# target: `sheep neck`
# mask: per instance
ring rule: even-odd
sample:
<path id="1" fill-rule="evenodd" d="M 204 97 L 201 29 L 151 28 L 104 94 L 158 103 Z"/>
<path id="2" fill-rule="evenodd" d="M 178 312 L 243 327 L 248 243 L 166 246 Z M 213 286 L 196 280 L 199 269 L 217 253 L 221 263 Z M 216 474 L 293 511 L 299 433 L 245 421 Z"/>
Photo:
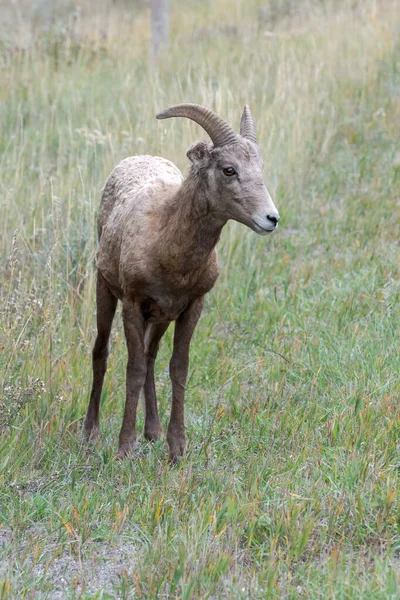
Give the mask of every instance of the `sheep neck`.
<path id="1" fill-rule="evenodd" d="M 202 181 L 190 174 L 165 207 L 164 224 L 167 242 L 164 237 L 163 249 L 164 265 L 171 271 L 182 274 L 200 270 L 207 264 L 219 239 L 222 228 L 225 223 L 210 212 L 207 194 Z"/>

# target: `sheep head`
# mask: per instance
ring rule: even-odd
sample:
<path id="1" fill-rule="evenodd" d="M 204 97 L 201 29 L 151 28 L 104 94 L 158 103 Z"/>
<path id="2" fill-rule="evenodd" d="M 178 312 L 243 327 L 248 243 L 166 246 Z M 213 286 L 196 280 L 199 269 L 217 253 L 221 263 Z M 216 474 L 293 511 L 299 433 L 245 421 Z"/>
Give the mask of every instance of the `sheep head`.
<path id="1" fill-rule="evenodd" d="M 269 194 L 264 182 L 262 173 L 263 163 L 260 149 L 256 142 L 256 130 L 254 120 L 247 105 L 245 106 L 241 120 L 240 135 L 235 132 L 228 123 L 211 110 L 197 104 L 181 104 L 165 110 L 157 115 L 158 120 L 173 117 L 186 117 L 200 124 L 210 137 L 213 144 L 198 141 L 188 149 L 187 155 L 192 164 L 192 172 L 196 175 L 201 183 L 202 191 L 207 197 L 209 211 L 222 222 L 232 219 L 242 223 L 261 235 L 274 231 L 278 227 L 279 214 Z"/>

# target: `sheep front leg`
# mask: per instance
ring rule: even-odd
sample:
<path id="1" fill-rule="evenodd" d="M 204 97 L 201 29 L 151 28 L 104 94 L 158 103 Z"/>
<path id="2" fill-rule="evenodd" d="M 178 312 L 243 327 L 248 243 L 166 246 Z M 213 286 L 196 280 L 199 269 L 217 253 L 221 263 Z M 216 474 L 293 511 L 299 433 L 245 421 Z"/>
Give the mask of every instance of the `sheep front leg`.
<path id="1" fill-rule="evenodd" d="M 145 324 L 144 319 L 138 304 L 124 298 L 123 303 L 123 321 L 128 353 L 128 359 L 126 373 L 126 398 L 124 416 L 119 438 L 119 445 L 118 456 L 122 457 L 133 454 L 136 440 L 136 415 L 139 396 L 141 390 L 145 382 L 146 376 L 146 364 L 144 348 L 144 338 Z"/>
<path id="2" fill-rule="evenodd" d="M 190 342 L 197 323 L 200 317 L 203 305 L 203 297 L 195 300 L 179 317 L 176 322 L 174 336 L 174 345 L 172 357 L 170 363 L 170 374 L 172 385 L 172 401 L 171 416 L 167 434 L 167 439 L 169 447 L 169 458 L 171 462 L 175 463 L 178 457 L 183 456 L 186 446 L 186 442 L 184 420 L 184 401 L 185 389 L 188 371 Z"/>

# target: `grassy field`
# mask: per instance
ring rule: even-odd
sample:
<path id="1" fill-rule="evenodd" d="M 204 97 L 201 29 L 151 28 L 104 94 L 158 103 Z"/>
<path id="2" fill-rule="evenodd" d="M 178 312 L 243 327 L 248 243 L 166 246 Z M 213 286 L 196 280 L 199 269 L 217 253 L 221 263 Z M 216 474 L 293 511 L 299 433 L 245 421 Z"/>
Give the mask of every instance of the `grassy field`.
<path id="1" fill-rule="evenodd" d="M 24 22 L 23 11 L 14 16 L 25 32 L 13 40 L 8 29 L 0 40 L 0 482 L 0 599 L 224 598 L 229 599 L 400 599 L 400 379 L 399 327 L 400 253 L 400 1 L 205 1 L 172 2 L 170 51 L 156 62 L 149 58 L 149 6 L 109 4 L 110 16 L 66 12 L 46 26 L 40 21 Z M 211 106 L 237 128 L 244 102 L 251 104 L 265 161 L 265 179 L 282 217 L 275 235 L 261 238 L 237 223 L 227 224 L 220 243 L 221 276 L 206 302 L 205 310 L 193 340 L 187 398 L 188 455 L 176 469 L 168 468 L 165 442 L 150 445 L 141 438 L 135 462 L 114 460 L 123 407 L 126 354 L 120 316 L 116 320 L 102 403 L 102 440 L 89 448 L 81 443 L 81 428 L 91 384 L 91 350 L 95 334 L 94 279 L 99 192 L 111 168 L 125 156 L 144 153 L 164 155 L 187 172 L 186 148 L 205 134 L 189 120 L 156 121 L 155 112 L 184 100 Z M 158 357 L 157 383 L 162 423 L 168 423 L 170 392 L 168 367 L 172 327 Z"/>

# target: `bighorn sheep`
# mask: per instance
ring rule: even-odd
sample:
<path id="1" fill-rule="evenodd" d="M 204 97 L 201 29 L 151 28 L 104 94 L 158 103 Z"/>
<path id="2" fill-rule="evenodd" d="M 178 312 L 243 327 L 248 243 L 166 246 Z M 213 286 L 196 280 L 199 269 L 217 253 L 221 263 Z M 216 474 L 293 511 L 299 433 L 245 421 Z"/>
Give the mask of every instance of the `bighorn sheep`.
<path id="1" fill-rule="evenodd" d="M 145 411 L 144 437 L 150 440 L 158 440 L 162 430 L 158 415 L 154 378 L 154 365 L 160 341 L 171 321 L 176 321 L 170 371 L 172 386 L 172 409 L 167 434 L 170 461 L 174 461 L 185 452 L 184 397 L 188 369 L 190 340 L 201 313 L 204 295 L 212 288 L 218 276 L 218 267 L 216 247 L 223 227 L 230 218 L 246 225 L 258 234 L 265 234 L 276 229 L 280 217 L 263 181 L 261 152 L 256 142 L 255 124 L 247 104 L 242 115 L 239 135 L 219 116 L 207 108 L 194 104 L 181 104 L 160 112 L 156 118 L 186 117 L 201 125 L 213 143 L 197 142 L 188 149 L 187 155 L 192 164 L 186 180 L 174 164 L 160 157 L 136 156 L 124 159 L 109 175 L 102 193 L 98 222 L 99 247 L 97 261 L 97 336 L 93 351 L 93 384 L 84 429 L 87 438 L 98 434 L 100 397 L 107 364 L 109 337 L 118 299 L 122 302 L 122 314 L 128 352 L 126 379 L 126 400 L 122 426 L 119 437 L 119 456 L 131 455 L 136 441 L 136 412 L 140 391 L 144 387 Z"/>

